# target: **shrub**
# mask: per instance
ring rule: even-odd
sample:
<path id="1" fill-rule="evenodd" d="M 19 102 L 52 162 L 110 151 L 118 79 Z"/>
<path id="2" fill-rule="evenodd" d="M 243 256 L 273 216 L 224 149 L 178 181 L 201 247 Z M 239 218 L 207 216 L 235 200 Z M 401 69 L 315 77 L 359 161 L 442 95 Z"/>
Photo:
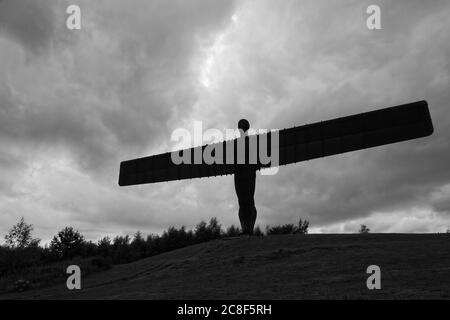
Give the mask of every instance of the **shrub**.
<path id="1" fill-rule="evenodd" d="M 20 279 L 14 283 L 14 290 L 18 292 L 22 292 L 27 290 L 31 288 L 31 284 L 28 280 Z"/>
<path id="2" fill-rule="evenodd" d="M 309 225 L 309 221 L 305 219 L 306 220 L 302 220 L 300 217 L 298 225 L 296 226 L 292 224 L 287 224 L 279 226 L 271 227 L 267 226 L 266 231 L 267 235 L 284 234 L 307 234 L 308 232 Z"/>
<path id="3" fill-rule="evenodd" d="M 3 276 L 12 275 L 20 273 L 23 269 L 29 268 L 33 266 L 45 263 L 43 253 L 44 249 L 40 247 L 36 246 L 32 246 L 24 248 L 15 247 L 17 248 L 4 247 L 0 247 L 0 277 Z"/>
<path id="4" fill-rule="evenodd" d="M 94 257 L 90 262 L 92 266 L 96 269 L 101 271 L 110 269 L 112 265 L 112 259 L 109 257 L 104 257 L 100 256 L 98 257 Z"/>
<path id="5" fill-rule="evenodd" d="M 269 226 L 265 229 L 268 231 L 266 231 L 268 235 L 273 235 L 290 234 L 294 234 L 296 230 L 296 227 L 292 224 L 286 224 L 281 226 L 269 227 Z"/>

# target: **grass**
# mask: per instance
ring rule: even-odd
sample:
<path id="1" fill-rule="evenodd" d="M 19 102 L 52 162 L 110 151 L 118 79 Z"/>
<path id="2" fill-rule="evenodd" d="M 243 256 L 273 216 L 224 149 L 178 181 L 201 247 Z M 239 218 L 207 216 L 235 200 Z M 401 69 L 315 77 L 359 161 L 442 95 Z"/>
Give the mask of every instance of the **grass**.
<path id="1" fill-rule="evenodd" d="M 100 257 L 91 257 L 89 258 L 77 258 L 70 260 L 56 262 L 46 265 L 32 266 L 16 273 L 7 275 L 0 278 L 0 292 L 19 292 L 32 289 L 38 289 L 60 283 L 64 283 L 68 276 L 66 272 L 68 266 L 73 265 L 78 265 L 81 269 L 84 277 L 85 276 L 96 272 L 108 270 L 111 266 L 111 260 Z"/>
<path id="2" fill-rule="evenodd" d="M 69 291 L 65 286 L 67 275 L 54 286 L 18 293 L 0 295 L 0 299 L 10 298 L 65 299 L 343 299 L 450 299 L 450 236 L 445 234 L 328 234 L 312 235 L 277 235 L 261 237 L 240 237 L 224 240 L 215 240 L 163 253 L 127 264 L 117 265 L 103 272 L 94 272 L 85 278 L 82 274 L 82 289 Z M 366 270 L 369 265 L 378 265 L 381 270 L 381 290 L 368 290 L 366 283 L 368 276 Z"/>

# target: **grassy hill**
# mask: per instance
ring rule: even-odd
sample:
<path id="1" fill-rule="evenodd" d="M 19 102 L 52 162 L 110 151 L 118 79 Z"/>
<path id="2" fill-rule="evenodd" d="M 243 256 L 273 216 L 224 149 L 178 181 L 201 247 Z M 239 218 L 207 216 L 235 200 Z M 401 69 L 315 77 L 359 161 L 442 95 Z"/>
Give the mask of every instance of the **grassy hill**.
<path id="1" fill-rule="evenodd" d="M 0 296 L 2 298 L 65 299 L 356 299 L 450 299 L 450 234 L 361 234 L 341 235 L 324 235 L 288 235 L 257 237 L 245 237 L 212 241 L 176 250 L 131 263 L 115 266 L 110 270 L 82 277 L 82 289 L 77 291 L 67 291 L 64 280 L 60 285 L 35 291 Z M 368 290 L 366 286 L 368 265 L 378 265 L 381 269 L 381 290 Z"/>

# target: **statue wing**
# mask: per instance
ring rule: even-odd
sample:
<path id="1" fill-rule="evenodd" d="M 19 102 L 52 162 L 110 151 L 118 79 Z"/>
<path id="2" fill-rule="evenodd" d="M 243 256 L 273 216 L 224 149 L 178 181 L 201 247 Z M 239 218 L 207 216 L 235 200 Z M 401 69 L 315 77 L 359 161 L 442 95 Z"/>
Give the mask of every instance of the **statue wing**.
<path id="1" fill-rule="evenodd" d="M 261 141 L 266 142 L 269 151 L 271 147 L 271 133 L 261 134 L 246 137 L 246 156 L 245 163 L 249 163 L 248 151 L 249 139 L 254 138 L 258 147 L 258 156 L 254 165 L 256 170 L 277 165 L 284 165 L 374 147 L 427 136 L 433 134 L 433 127 L 429 110 L 426 101 L 415 102 L 315 123 L 286 129 L 278 131 L 279 137 L 279 162 L 265 164 L 259 156 L 259 146 Z M 217 148 L 221 147 L 223 151 L 219 158 L 222 159 L 221 163 L 206 164 L 203 158 L 200 163 L 194 163 L 195 153 L 202 154 L 207 145 L 199 147 L 175 151 L 181 155 L 187 154 L 188 163 L 178 164 L 173 163 L 170 152 L 121 162 L 120 166 L 119 185 L 123 186 L 177 180 L 217 176 L 234 174 L 236 167 L 237 139 L 209 145 Z M 233 149 L 234 160 L 233 164 L 227 164 L 227 151 Z"/>

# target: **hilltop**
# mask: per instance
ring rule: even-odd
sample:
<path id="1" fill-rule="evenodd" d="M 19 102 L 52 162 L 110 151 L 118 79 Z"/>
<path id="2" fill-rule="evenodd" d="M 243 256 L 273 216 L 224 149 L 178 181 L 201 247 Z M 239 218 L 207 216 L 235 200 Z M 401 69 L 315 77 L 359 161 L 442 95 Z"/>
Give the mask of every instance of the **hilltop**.
<path id="1" fill-rule="evenodd" d="M 433 299 L 450 299 L 450 236 L 446 234 L 339 234 L 313 235 L 277 235 L 261 237 L 245 237 L 216 240 L 191 246 L 154 256 L 131 263 L 113 266 L 110 270 L 82 277 L 82 289 L 78 291 L 68 291 L 64 283 L 40 290 L 0 296 L 0 298 L 71 299 L 356 299 Z M 381 269 L 381 290 L 368 290 L 366 286 L 367 275 L 366 270 L 369 265 L 378 265 Z"/>

